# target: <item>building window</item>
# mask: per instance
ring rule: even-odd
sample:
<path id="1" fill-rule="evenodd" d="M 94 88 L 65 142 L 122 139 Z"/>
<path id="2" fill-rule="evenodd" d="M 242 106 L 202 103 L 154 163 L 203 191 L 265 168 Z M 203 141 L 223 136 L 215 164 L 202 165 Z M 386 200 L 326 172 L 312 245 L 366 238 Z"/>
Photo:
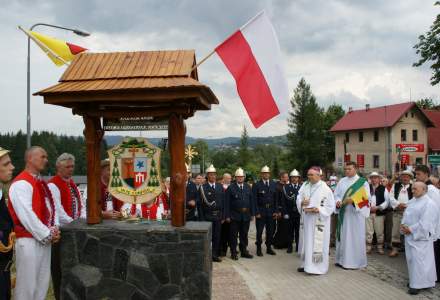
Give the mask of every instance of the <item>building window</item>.
<path id="1" fill-rule="evenodd" d="M 414 112 L 411 112 L 411 118 L 414 118 L 414 114 L 415 116 Z"/>
<path id="2" fill-rule="evenodd" d="M 422 165 L 423 163 L 423 158 L 421 157 L 416 157 L 416 162 L 415 160 L 416 165 Z"/>
<path id="3" fill-rule="evenodd" d="M 373 155 L 373 168 L 379 168 L 379 159 L 380 159 L 379 155 Z"/>
<path id="4" fill-rule="evenodd" d="M 418 141 L 418 130 L 414 130 L 413 129 L 412 134 L 413 141 Z"/>
<path id="5" fill-rule="evenodd" d="M 408 117 L 408 113 L 405 113 L 405 117 Z"/>
<path id="6" fill-rule="evenodd" d="M 405 129 L 401 129 L 401 141 L 406 141 L 407 140 L 406 135 L 406 130 Z"/>
<path id="7" fill-rule="evenodd" d="M 379 132 L 380 131 L 376 130 L 374 132 L 374 140 L 375 142 L 379 141 Z"/>
<path id="8" fill-rule="evenodd" d="M 363 131 L 360 131 L 359 134 L 359 142 L 363 142 Z"/>
<path id="9" fill-rule="evenodd" d="M 350 135 L 348 132 L 346 133 L 345 134 L 345 142 L 348 143 L 349 143 Z"/>

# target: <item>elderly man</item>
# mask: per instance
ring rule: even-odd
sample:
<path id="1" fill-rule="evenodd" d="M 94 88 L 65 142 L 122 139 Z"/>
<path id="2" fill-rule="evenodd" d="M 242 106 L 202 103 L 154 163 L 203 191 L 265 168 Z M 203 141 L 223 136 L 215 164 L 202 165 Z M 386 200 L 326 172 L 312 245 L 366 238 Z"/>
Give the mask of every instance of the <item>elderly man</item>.
<path id="1" fill-rule="evenodd" d="M 337 185 L 334 194 L 336 202 L 336 206 L 339 210 L 336 237 L 336 265 L 348 269 L 359 269 L 367 266 L 367 262 L 365 236 L 365 223 L 370 213 L 369 204 L 369 186 L 366 179 L 357 175 L 357 164 L 354 162 L 347 162 L 344 169 L 346 177 L 342 178 Z M 354 203 L 357 195 L 362 196 L 362 202 Z"/>
<path id="2" fill-rule="evenodd" d="M 8 204 L 10 213 L 12 218 L 17 239 L 16 244 L 16 259 L 17 283 L 14 294 L 14 298 L 18 300 L 41 300 L 45 299 L 49 285 L 50 276 L 51 254 L 51 244 L 59 242 L 60 234 L 58 227 L 58 219 L 54 200 L 46 182 L 42 180 L 40 174 L 45 168 L 48 161 L 46 152 L 42 147 L 33 146 L 26 151 L 25 156 L 25 168 L 14 180 L 9 191 L 10 200 Z"/>
<path id="3" fill-rule="evenodd" d="M 85 206 L 82 201 L 80 192 L 72 179 L 75 166 L 75 157 L 71 154 L 67 153 L 63 153 L 56 159 L 56 166 L 57 174 L 49 180 L 48 186 L 52 194 L 55 204 L 61 226 L 65 225 L 81 217 L 85 218 L 86 216 Z M 61 272 L 60 259 L 60 248 L 58 243 L 53 245 L 52 244 L 51 259 L 51 270 L 54 293 L 56 299 L 60 299 Z"/>
<path id="4" fill-rule="evenodd" d="M 401 240 L 400 225 L 404 211 L 409 201 L 413 197 L 412 192 L 412 188 L 411 179 L 413 178 L 413 174 L 410 170 L 406 170 L 401 172 L 400 176 L 399 181 L 394 183 L 389 194 L 389 199 L 390 205 L 394 210 L 393 215 L 392 238 L 392 250 L 389 254 L 390 257 L 394 257 L 398 256 L 398 251 L 401 246 Z"/>
<path id="5" fill-rule="evenodd" d="M 409 201 L 404 213 L 400 227 L 400 231 L 405 235 L 405 251 L 408 268 L 409 278 L 409 294 L 414 295 L 418 294 L 421 289 L 431 288 L 435 286 L 436 278 L 436 274 L 434 258 L 433 241 L 438 220 L 437 207 L 427 194 L 427 186 L 422 182 L 415 182 L 412 187 L 413 199 Z"/>
<path id="6" fill-rule="evenodd" d="M 415 169 L 416 181 L 423 182 L 427 185 L 427 194 L 430 198 L 437 206 L 437 211 L 439 215 L 436 229 L 436 237 L 434 240 L 434 250 L 436 269 L 439 278 L 440 276 L 440 193 L 438 189 L 432 182 L 430 179 L 430 172 L 429 168 L 425 165 L 418 165 Z"/>
<path id="7" fill-rule="evenodd" d="M 9 156 L 9 151 L 0 147 L 0 300 L 9 300 L 11 297 L 11 278 L 10 269 L 12 265 L 13 257 L 13 242 L 11 234 L 13 235 L 13 223 L 7 207 L 7 191 L 3 185 L 7 183 L 12 179 L 13 171 L 15 169 Z"/>
<path id="8" fill-rule="evenodd" d="M 226 191 L 226 219 L 231 221 L 230 236 L 231 259 L 238 260 L 237 251 L 237 237 L 240 241 L 239 245 L 241 257 L 250 259 L 254 257 L 247 251 L 248 241 L 248 234 L 250 222 L 255 216 L 255 205 L 252 196 L 252 191 L 250 185 L 244 182 L 245 176 L 243 169 L 238 168 L 235 173 L 235 182 L 230 185 Z"/>
<path id="9" fill-rule="evenodd" d="M 220 253 L 220 241 L 221 225 L 224 221 L 225 198 L 225 194 L 222 186 L 216 182 L 216 170 L 213 165 L 210 165 L 206 171 L 209 180 L 204 184 L 203 184 L 199 190 L 199 196 L 201 200 L 200 207 L 201 221 L 210 221 L 212 224 L 212 260 L 215 262 L 221 262 Z"/>
<path id="10" fill-rule="evenodd" d="M 230 248 L 230 223 L 228 222 L 224 222 L 221 226 L 221 230 L 220 249 L 220 256 L 222 257 L 226 256 L 228 247 Z M 230 185 L 232 180 L 232 177 L 230 173 L 224 173 L 222 179 L 222 184 L 224 192 L 226 192 L 226 191 Z M 231 249 L 231 253 L 232 255 L 232 251 Z"/>
<path id="11" fill-rule="evenodd" d="M 367 254 L 371 254 L 372 250 L 372 246 L 373 236 L 376 232 L 377 246 L 377 251 L 380 255 L 384 255 L 384 223 L 385 211 L 389 204 L 389 197 L 387 189 L 382 185 L 380 183 L 382 176 L 376 172 L 373 172 L 368 176 L 371 182 L 369 190 L 370 194 L 370 216 L 367 218 L 366 225 Z"/>
<path id="12" fill-rule="evenodd" d="M 270 179 L 270 170 L 268 166 L 264 166 L 260 173 L 261 179 L 254 184 L 252 188 L 254 198 L 256 205 L 256 228 L 257 234 L 256 238 L 257 252 L 257 256 L 263 256 L 261 247 L 263 230 L 266 229 L 266 252 L 270 255 L 276 255 L 272 248 L 272 244 L 274 231 L 274 220 L 278 215 L 277 194 L 276 183 Z"/>
<path id="13" fill-rule="evenodd" d="M 305 272 L 311 274 L 326 274 L 328 270 L 329 262 L 330 226 L 330 218 L 335 208 L 335 203 L 333 194 L 329 186 L 320 179 L 320 167 L 311 167 L 307 173 L 308 180 L 300 189 L 296 201 L 296 205 L 302 216 L 303 220 L 302 242 L 300 251 L 301 267 L 297 269 L 300 272 Z"/>

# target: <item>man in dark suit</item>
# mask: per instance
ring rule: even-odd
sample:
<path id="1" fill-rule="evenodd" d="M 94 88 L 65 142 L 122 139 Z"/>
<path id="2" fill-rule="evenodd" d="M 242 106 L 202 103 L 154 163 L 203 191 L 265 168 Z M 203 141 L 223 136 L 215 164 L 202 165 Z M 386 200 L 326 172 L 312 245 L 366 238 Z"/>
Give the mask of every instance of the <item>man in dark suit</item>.
<path id="1" fill-rule="evenodd" d="M 7 197 L 7 192 L 3 185 L 10 181 L 12 178 L 14 167 L 9 156 L 9 151 L 0 147 L 0 300 L 9 300 L 11 297 L 11 288 L 10 269 L 12 265 L 13 253 L 12 245 L 9 240 L 9 236 L 13 230 L 13 223 L 8 210 L 6 201 Z"/>
<path id="2" fill-rule="evenodd" d="M 274 220 L 278 214 L 278 206 L 276 196 L 277 194 L 276 183 L 270 179 L 270 170 L 268 166 L 264 166 L 261 170 L 261 179 L 253 185 L 252 190 L 256 205 L 256 221 L 257 239 L 256 243 L 257 247 L 257 256 L 263 256 L 261 247 L 262 241 L 262 235 L 264 228 L 266 231 L 266 254 L 273 255 L 277 254 L 272 250 L 272 245 L 274 230 Z"/>
<path id="3" fill-rule="evenodd" d="M 296 200 L 299 190 L 301 186 L 300 181 L 300 174 L 295 168 L 289 175 L 290 182 L 283 186 L 281 200 L 283 218 L 287 220 L 288 228 L 288 242 L 287 253 L 292 253 L 293 249 L 293 241 L 295 241 L 295 247 L 297 253 L 298 251 L 299 234 L 300 224 L 300 215 L 297 208 L 296 204 Z"/>
<path id="4" fill-rule="evenodd" d="M 213 165 L 211 165 L 206 171 L 208 179 L 206 183 L 202 185 L 199 190 L 200 204 L 200 217 L 202 221 L 208 221 L 212 223 L 212 260 L 215 262 L 221 262 L 220 253 L 221 224 L 224 222 L 225 194 L 222 185 L 216 182 L 216 170 Z"/>
<path id="5" fill-rule="evenodd" d="M 247 250 L 248 240 L 248 234 L 250 222 L 255 216 L 255 207 L 252 195 L 252 191 L 250 185 L 244 182 L 245 176 L 243 169 L 238 168 L 235 173 L 235 182 L 230 185 L 226 191 L 226 220 L 230 220 L 231 223 L 230 228 L 230 238 L 231 258 L 234 260 L 238 260 L 237 251 L 237 241 L 238 235 L 240 241 L 239 245 L 241 257 L 248 258 L 254 258 Z"/>
<path id="6" fill-rule="evenodd" d="M 198 202 L 198 192 L 196 184 L 191 180 L 191 172 L 190 167 L 186 164 L 188 179 L 187 177 L 186 194 L 186 202 L 185 200 L 186 206 L 185 210 L 186 216 L 186 220 L 189 221 L 196 221 L 199 219 L 198 212 L 199 203 Z"/>

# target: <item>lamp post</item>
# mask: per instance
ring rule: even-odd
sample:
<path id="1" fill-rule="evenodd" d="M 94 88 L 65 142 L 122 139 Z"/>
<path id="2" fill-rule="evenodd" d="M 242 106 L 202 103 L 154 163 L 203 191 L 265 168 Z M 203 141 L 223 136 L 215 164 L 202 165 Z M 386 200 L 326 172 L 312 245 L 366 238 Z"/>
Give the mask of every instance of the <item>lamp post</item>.
<path id="1" fill-rule="evenodd" d="M 31 128 L 30 105 L 30 39 L 28 36 L 27 41 L 27 140 L 26 145 L 27 143 L 27 148 L 31 148 Z M 80 36 L 81 36 L 85 37 L 90 35 L 90 33 L 77 29 L 69 28 L 50 24 L 44 23 L 36 23 L 30 27 L 30 31 L 32 31 L 35 27 L 39 26 L 43 26 L 55 28 L 70 31 Z"/>

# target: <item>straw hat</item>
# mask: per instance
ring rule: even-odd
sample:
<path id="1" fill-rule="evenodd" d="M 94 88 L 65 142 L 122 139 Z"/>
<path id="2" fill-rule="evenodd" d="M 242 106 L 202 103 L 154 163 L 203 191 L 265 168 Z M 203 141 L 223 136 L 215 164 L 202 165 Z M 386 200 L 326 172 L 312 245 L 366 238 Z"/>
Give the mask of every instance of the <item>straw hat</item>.
<path id="1" fill-rule="evenodd" d="M 4 156 L 9 153 L 10 153 L 10 151 L 5 149 L 1 147 L 0 148 L 0 158 Z"/>

